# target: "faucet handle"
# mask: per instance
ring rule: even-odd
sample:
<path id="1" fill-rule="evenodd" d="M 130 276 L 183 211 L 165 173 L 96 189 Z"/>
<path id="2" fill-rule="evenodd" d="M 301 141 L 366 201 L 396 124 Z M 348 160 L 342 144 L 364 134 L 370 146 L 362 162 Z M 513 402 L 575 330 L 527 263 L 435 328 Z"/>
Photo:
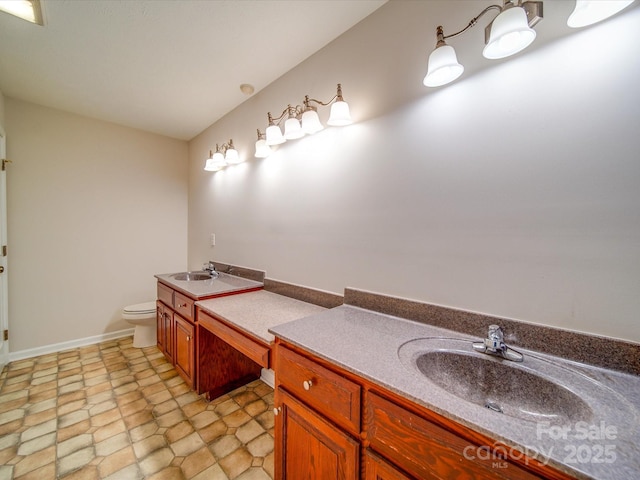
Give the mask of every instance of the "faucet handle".
<path id="1" fill-rule="evenodd" d="M 495 351 L 501 350 L 505 347 L 504 342 L 504 336 L 501 328 L 497 325 L 490 325 L 487 340 L 486 338 L 485 343 L 489 349 L 490 348 Z"/>
<path id="2" fill-rule="evenodd" d="M 501 327 L 497 325 L 491 325 L 489 326 L 488 337 L 491 338 L 498 338 L 503 339 L 503 333 Z"/>

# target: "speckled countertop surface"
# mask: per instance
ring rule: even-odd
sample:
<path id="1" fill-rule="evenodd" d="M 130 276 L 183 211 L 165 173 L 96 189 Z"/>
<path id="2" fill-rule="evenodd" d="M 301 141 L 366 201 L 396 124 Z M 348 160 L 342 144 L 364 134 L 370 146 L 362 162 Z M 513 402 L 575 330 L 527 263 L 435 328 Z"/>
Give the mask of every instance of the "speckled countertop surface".
<path id="1" fill-rule="evenodd" d="M 599 479 L 640 478 L 640 377 L 633 375 L 572 362 L 520 348 L 526 360 L 516 366 L 560 383 L 564 401 L 555 394 L 541 402 L 569 409 L 566 417 L 542 417 L 541 421 L 524 420 L 505 414 L 494 412 L 480 405 L 462 399 L 428 380 L 407 361 L 418 349 L 416 340 L 442 336 L 460 343 L 482 340 L 464 334 L 351 306 L 345 305 L 292 322 L 271 327 L 271 333 L 312 353 L 476 431 L 578 478 Z M 569 399 L 578 397 L 589 406 L 585 409 L 573 408 Z M 487 356 L 490 361 L 501 362 L 505 360 Z"/>
<path id="2" fill-rule="evenodd" d="M 154 276 L 160 281 L 166 284 L 192 298 L 197 299 L 215 295 L 219 295 L 239 291 L 262 287 L 263 283 L 223 273 L 219 273 L 217 277 L 212 278 L 208 280 L 196 281 L 179 281 L 174 278 L 175 273 L 169 274 L 160 274 Z"/>
<path id="3" fill-rule="evenodd" d="M 322 307 L 263 290 L 253 292 L 249 292 L 241 294 L 198 301 L 196 305 L 204 311 L 212 314 L 269 343 L 275 340 L 269 329 L 284 323 L 322 312 L 326 310 Z"/>

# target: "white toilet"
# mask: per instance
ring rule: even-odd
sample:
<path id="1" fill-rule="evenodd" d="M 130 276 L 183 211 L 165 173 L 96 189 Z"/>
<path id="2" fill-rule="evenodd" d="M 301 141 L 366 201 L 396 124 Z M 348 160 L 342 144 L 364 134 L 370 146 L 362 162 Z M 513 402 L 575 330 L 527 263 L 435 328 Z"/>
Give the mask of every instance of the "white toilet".
<path id="1" fill-rule="evenodd" d="M 154 301 L 127 306 L 123 309 L 122 318 L 135 326 L 133 341 L 133 346 L 139 348 L 154 346 L 157 344 L 156 306 Z"/>

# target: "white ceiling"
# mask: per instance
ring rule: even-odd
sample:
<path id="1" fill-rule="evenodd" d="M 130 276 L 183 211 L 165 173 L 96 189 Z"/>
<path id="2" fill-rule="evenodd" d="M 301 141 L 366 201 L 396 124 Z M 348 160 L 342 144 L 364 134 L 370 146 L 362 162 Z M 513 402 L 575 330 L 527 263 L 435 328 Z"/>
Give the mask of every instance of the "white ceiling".
<path id="1" fill-rule="evenodd" d="M 0 90 L 6 96 L 181 139 L 189 140 L 247 99 L 238 86 L 243 83 L 253 84 L 257 92 L 314 53 L 384 4 L 384 0 L 42 0 L 45 27 L 37 26 L 0 12 Z"/>

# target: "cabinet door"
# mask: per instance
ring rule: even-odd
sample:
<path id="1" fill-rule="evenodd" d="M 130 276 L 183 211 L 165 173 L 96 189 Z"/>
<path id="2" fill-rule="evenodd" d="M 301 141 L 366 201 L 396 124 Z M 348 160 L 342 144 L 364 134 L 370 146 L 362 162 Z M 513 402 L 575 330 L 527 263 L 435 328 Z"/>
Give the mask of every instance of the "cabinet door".
<path id="1" fill-rule="evenodd" d="M 174 314 L 174 335 L 175 343 L 174 360 L 176 369 L 188 384 L 193 387 L 195 351 L 194 348 L 195 342 L 194 335 L 195 329 L 194 325 L 177 314 Z"/>
<path id="2" fill-rule="evenodd" d="M 173 321 L 172 316 L 172 311 L 161 302 L 157 301 L 156 303 L 157 311 L 157 345 L 159 349 L 172 364 L 173 362 L 173 344 L 172 325 Z"/>
<path id="3" fill-rule="evenodd" d="M 173 318 L 173 314 L 171 310 L 167 307 L 163 307 L 163 318 L 164 328 L 163 326 L 164 352 L 165 356 L 169 361 L 173 363 L 174 353 L 174 337 Z"/>
<path id="4" fill-rule="evenodd" d="M 165 347 L 165 339 L 164 316 L 164 308 L 162 302 L 156 301 L 157 319 L 157 346 L 160 351 L 164 353 Z"/>
<path id="5" fill-rule="evenodd" d="M 364 480 L 412 480 L 412 478 L 407 476 L 385 461 L 368 450 L 365 453 L 365 471 Z"/>
<path id="6" fill-rule="evenodd" d="M 285 480 L 357 480 L 359 475 L 359 443 L 315 413 L 278 387 L 276 405 L 278 405 L 276 420 L 276 479 Z"/>

